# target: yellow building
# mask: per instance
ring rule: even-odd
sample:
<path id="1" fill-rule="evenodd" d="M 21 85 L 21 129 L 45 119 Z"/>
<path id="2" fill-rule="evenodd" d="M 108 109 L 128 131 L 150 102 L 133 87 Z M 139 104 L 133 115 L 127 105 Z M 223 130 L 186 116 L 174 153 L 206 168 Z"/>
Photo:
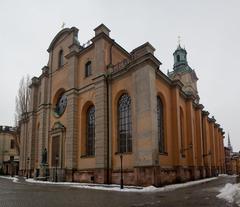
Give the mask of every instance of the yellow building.
<path id="1" fill-rule="evenodd" d="M 197 91 L 197 77 L 195 72 L 187 65 L 186 52 L 180 45 L 174 53 L 174 69 L 166 76 L 160 69 L 161 62 L 154 55 L 155 48 L 148 42 L 128 52 L 110 37 L 110 30 L 102 24 L 95 29 L 95 35 L 87 44 L 80 44 L 78 40 L 78 29 L 74 27 L 64 29 L 55 36 L 48 49 L 49 55 L 48 65 L 43 67 L 41 76 L 32 78 L 31 91 L 31 108 L 26 119 L 21 121 L 21 140 L 20 171 L 22 175 L 28 173 L 36 177 L 49 176 L 49 180 L 54 180 L 57 174 L 58 180 L 104 183 L 120 183 L 120 155 L 123 155 L 123 175 L 125 184 L 138 185 L 162 185 L 167 183 L 182 182 L 211 176 L 224 171 L 224 150 L 223 143 L 224 133 L 213 117 L 209 118 L 209 114 L 199 102 L 199 97 Z"/>
<path id="2" fill-rule="evenodd" d="M 14 136 L 15 130 L 13 127 L 5 126 L 0 126 L 0 174 L 10 175 L 14 175 L 18 174 L 19 157 L 19 153 L 16 142 Z"/>

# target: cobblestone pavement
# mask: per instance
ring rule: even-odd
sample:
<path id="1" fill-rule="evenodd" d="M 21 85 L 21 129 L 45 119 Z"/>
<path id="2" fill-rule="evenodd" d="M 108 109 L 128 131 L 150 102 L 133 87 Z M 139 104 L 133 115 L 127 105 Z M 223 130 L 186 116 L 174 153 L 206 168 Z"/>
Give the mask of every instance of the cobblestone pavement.
<path id="1" fill-rule="evenodd" d="M 219 188 L 223 187 L 227 182 L 234 183 L 236 179 L 231 177 L 221 177 L 218 179 L 210 182 L 176 190 L 169 192 L 160 192 L 156 193 L 150 192 L 144 193 L 122 192 L 106 191 L 90 189 L 81 189 L 72 187 L 51 185 L 30 183 L 26 183 L 22 178 L 19 183 L 14 183 L 10 180 L 0 178 L 0 207 L 68 207 L 123 207 L 158 207 L 156 206 L 165 207 L 196 207 L 200 206 L 209 207 L 235 207 L 235 204 L 229 204 L 222 200 L 216 198 Z"/>

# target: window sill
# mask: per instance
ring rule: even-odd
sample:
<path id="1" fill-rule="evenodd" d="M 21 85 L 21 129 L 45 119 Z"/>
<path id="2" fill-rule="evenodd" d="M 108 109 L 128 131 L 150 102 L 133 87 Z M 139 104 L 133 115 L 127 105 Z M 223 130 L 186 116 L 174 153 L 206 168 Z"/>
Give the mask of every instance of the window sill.
<path id="1" fill-rule="evenodd" d="M 64 64 L 60 66 L 58 66 L 56 70 L 60 70 L 64 68 L 66 64 L 67 63 Z"/>
<path id="2" fill-rule="evenodd" d="M 81 155 L 80 158 L 95 158 L 95 155 Z"/>
<path id="3" fill-rule="evenodd" d="M 159 152 L 159 155 L 168 156 L 168 153 L 166 152 Z"/>
<path id="4" fill-rule="evenodd" d="M 85 75 L 84 79 L 87 79 L 93 75 L 91 74 L 87 76 Z"/>
<path id="5" fill-rule="evenodd" d="M 119 152 L 115 152 L 115 155 L 122 155 L 120 154 L 125 155 L 131 155 L 133 153 L 131 152 L 121 152 L 123 153 Z"/>

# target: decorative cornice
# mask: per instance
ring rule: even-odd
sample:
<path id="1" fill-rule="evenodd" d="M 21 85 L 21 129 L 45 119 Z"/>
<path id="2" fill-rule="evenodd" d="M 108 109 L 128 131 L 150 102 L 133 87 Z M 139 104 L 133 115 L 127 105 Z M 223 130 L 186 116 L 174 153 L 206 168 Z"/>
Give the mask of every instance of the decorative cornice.
<path id="1" fill-rule="evenodd" d="M 174 87 L 179 87 L 177 88 L 182 89 L 183 85 L 184 86 L 182 82 L 179 80 L 172 80 L 171 82 L 171 86 Z"/>
<path id="2" fill-rule="evenodd" d="M 32 80 L 32 82 L 29 87 L 31 88 L 39 85 L 39 78 L 35 77 L 33 77 Z"/>
<path id="3" fill-rule="evenodd" d="M 215 128 L 219 128 L 220 126 L 220 124 L 216 123 L 214 125 Z"/>
<path id="4" fill-rule="evenodd" d="M 200 104 L 196 104 L 196 108 L 202 110 L 203 110 L 204 106 L 205 105 Z"/>
<path id="5" fill-rule="evenodd" d="M 209 114 L 209 112 L 204 110 L 202 112 L 203 117 L 204 116 L 208 116 Z"/>

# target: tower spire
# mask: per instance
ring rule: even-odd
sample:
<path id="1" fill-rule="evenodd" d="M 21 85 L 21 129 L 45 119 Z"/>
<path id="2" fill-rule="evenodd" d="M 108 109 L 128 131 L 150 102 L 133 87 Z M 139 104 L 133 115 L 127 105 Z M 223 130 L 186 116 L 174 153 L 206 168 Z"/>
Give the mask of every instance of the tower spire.
<path id="1" fill-rule="evenodd" d="M 233 152 L 233 149 L 231 144 L 229 132 L 228 133 L 228 147 L 230 150 L 230 152 Z"/>
<path id="2" fill-rule="evenodd" d="M 186 94 L 193 95 L 195 98 L 195 102 L 198 103 L 199 103 L 199 99 L 197 87 L 197 80 L 198 80 L 197 76 L 195 72 L 188 64 L 187 57 L 187 53 L 186 49 L 182 48 L 180 44 L 181 44 L 181 39 L 179 35 L 178 37 L 178 44 L 177 48 L 174 52 L 173 54 L 174 60 L 173 71 L 168 73 L 169 78 L 173 80 L 180 80 L 183 84 L 183 90 Z"/>
<path id="3" fill-rule="evenodd" d="M 178 39 L 178 44 L 180 47 L 181 41 L 181 36 L 179 34 Z"/>

